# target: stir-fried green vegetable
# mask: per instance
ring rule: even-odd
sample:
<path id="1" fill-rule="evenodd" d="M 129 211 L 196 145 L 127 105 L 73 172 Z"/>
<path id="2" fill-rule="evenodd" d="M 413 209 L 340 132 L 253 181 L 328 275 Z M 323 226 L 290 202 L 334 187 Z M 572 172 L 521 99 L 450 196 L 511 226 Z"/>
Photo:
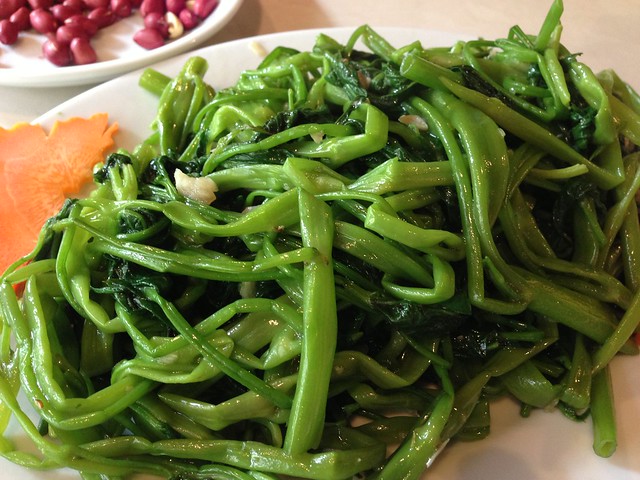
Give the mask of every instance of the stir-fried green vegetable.
<path id="1" fill-rule="evenodd" d="M 637 353 L 632 339 L 640 320 L 640 229 L 635 195 L 640 185 L 640 101 L 638 95 L 611 71 L 596 75 L 560 42 L 562 3 L 557 0 L 536 36 L 513 27 L 505 39 L 460 42 L 444 49 L 413 43 L 397 49 L 365 25 L 343 45 L 321 34 L 311 52 L 277 47 L 257 68 L 243 72 L 236 85 L 216 92 L 204 82 L 205 60 L 194 56 L 174 79 L 149 69 L 140 82 L 160 98 L 152 135 L 134 151 L 111 154 L 95 174 L 96 188 L 89 197 L 72 201 L 43 228 L 36 250 L 4 273 L 0 286 L 0 430 L 14 417 L 40 452 L 22 451 L 3 435 L 0 450 L 5 458 L 30 468 L 74 467 L 87 479 L 108 479 L 141 472 L 172 478 L 271 479 L 287 476 L 328 480 L 363 475 L 377 480 L 417 478 L 449 440 L 480 439 L 489 433 L 489 404 L 494 397 L 508 394 L 522 403 L 522 412 L 557 407 L 572 418 L 593 418 L 596 454 L 610 456 L 617 445 L 608 365 L 615 355 Z M 387 458 L 388 446 L 400 446 Z"/>

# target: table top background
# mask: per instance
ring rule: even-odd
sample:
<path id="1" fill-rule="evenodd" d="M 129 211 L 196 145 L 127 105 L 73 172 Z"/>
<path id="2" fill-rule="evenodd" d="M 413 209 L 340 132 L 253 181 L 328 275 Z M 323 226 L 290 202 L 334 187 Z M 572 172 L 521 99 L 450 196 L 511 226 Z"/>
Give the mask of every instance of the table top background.
<path id="1" fill-rule="evenodd" d="M 528 0 L 399 0 L 392 2 L 388 0 L 244 0 L 238 12 L 227 26 L 208 40 L 203 46 L 255 35 L 301 29 L 357 26 L 365 23 L 380 27 L 409 27 L 458 33 L 465 37 L 482 37 L 491 39 L 505 36 L 511 26 L 517 22 L 527 33 L 536 33 L 544 18 L 551 1 Z M 583 53 L 582 59 L 596 71 L 606 68 L 613 68 L 628 82 L 640 90 L 640 0 L 564 0 L 563 42 L 571 51 Z M 30 122 L 64 101 L 92 87 L 93 85 L 57 88 L 32 88 L 0 87 L 0 127 L 8 127 L 20 121 Z"/>

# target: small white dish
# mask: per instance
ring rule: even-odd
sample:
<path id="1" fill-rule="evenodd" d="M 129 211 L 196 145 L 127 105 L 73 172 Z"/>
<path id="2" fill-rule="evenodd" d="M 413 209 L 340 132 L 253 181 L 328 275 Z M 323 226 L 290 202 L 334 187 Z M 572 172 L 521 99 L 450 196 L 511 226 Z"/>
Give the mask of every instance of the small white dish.
<path id="1" fill-rule="evenodd" d="M 102 82 L 128 72 L 190 50 L 200 45 L 228 23 L 240 7 L 242 0 L 220 0 L 219 5 L 200 25 L 182 36 L 154 50 L 146 50 L 133 41 L 133 34 L 143 26 L 143 21 L 139 12 L 119 21 L 97 34 L 91 41 L 98 56 L 98 62 L 92 64 L 57 67 L 44 58 L 42 52 L 43 35 L 30 32 L 22 32 L 17 43 L 12 46 L 0 45 L 0 85 L 22 87 L 54 87 L 89 84 Z"/>

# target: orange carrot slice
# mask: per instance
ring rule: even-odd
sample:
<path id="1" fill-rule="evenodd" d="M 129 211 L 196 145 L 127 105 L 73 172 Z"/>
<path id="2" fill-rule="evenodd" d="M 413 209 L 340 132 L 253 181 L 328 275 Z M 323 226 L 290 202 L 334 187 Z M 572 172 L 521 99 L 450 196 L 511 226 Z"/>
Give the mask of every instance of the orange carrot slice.
<path id="1" fill-rule="evenodd" d="M 107 114 L 97 114 L 87 119 L 78 117 L 56 122 L 48 135 L 41 126 L 24 123 L 18 124 L 10 129 L 0 129 L 0 273 L 20 257 L 27 254 L 35 247 L 38 235 L 46 220 L 58 212 L 66 198 L 78 196 L 84 186 L 91 182 L 94 165 L 104 160 L 104 155 L 114 144 L 113 135 L 119 130 L 116 122 L 109 127 Z"/>

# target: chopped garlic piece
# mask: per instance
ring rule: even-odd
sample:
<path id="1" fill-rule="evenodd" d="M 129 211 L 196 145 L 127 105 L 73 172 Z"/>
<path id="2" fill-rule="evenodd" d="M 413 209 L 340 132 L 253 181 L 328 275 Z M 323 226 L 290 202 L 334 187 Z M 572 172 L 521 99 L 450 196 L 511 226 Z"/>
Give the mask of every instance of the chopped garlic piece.
<path id="1" fill-rule="evenodd" d="M 312 139 L 315 143 L 319 143 L 323 140 L 325 135 L 323 131 L 313 131 L 315 132 L 311 132 L 310 135 Z"/>
<path id="2" fill-rule="evenodd" d="M 244 282 L 240 282 L 239 287 L 239 293 L 241 297 L 245 299 L 248 298 L 255 298 L 257 293 L 257 283 L 254 281 L 246 281 Z"/>
<path id="3" fill-rule="evenodd" d="M 198 201 L 205 204 L 211 204 L 216 198 L 215 192 L 217 192 L 218 188 L 215 182 L 210 177 L 191 177 L 180 170 L 176 169 L 174 176 L 176 187 L 180 194 L 190 199 Z"/>
<path id="4" fill-rule="evenodd" d="M 409 126 L 413 125 L 419 130 L 424 130 L 424 131 L 428 130 L 428 126 L 424 119 L 417 115 L 403 115 L 398 118 L 399 122 Z"/>
<path id="5" fill-rule="evenodd" d="M 267 53 L 267 52 L 263 45 L 256 41 L 251 41 L 249 44 L 249 48 L 251 49 L 253 53 L 262 58 L 266 57 Z"/>
<path id="6" fill-rule="evenodd" d="M 364 88 L 367 89 L 370 87 L 371 82 L 371 78 L 365 74 L 365 73 L 360 70 L 357 71 L 357 76 L 359 84 Z"/>

